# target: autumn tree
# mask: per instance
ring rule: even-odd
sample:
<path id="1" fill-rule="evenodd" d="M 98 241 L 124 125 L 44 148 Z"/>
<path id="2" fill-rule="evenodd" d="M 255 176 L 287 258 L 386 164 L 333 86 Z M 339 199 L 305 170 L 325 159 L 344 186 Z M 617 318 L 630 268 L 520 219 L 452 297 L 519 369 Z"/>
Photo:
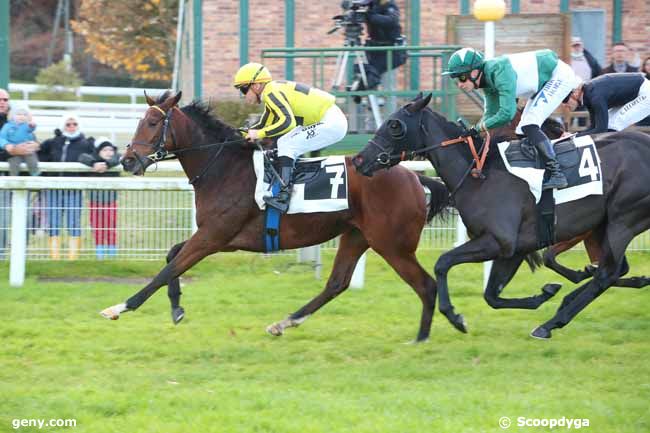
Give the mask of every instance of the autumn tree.
<path id="1" fill-rule="evenodd" d="M 85 38 L 88 52 L 101 62 L 116 69 L 122 68 L 134 77 L 140 79 L 167 80 L 171 79 L 175 49 L 178 0 L 82 0 L 77 20 L 72 23 L 73 29 Z"/>

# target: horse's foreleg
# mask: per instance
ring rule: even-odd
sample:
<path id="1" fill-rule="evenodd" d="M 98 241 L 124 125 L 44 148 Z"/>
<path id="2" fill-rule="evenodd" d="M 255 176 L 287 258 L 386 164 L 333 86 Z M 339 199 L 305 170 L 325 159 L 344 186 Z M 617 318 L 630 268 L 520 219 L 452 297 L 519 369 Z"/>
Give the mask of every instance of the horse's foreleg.
<path id="1" fill-rule="evenodd" d="M 457 264 L 479 262 L 490 260 L 498 256 L 500 249 L 499 244 L 495 238 L 487 233 L 481 236 L 470 240 L 464 244 L 441 255 L 435 265 L 434 269 L 438 287 L 439 309 L 441 313 L 445 315 L 452 325 L 462 332 L 467 332 L 465 322 L 463 316 L 455 313 L 449 297 L 447 275 L 450 269 Z"/>
<path id="2" fill-rule="evenodd" d="M 574 283 L 578 283 L 591 276 L 591 274 L 585 270 L 581 271 L 576 271 L 568 268 L 560 264 L 556 259 L 557 256 L 573 247 L 583 240 L 586 236 L 582 235 L 572 239 L 552 245 L 545 251 L 543 257 L 545 266 L 559 274 Z"/>
<path id="3" fill-rule="evenodd" d="M 341 237 L 338 250 L 335 258 L 332 272 L 327 282 L 325 289 L 308 303 L 285 319 L 270 325 L 266 328 L 267 332 L 273 335 L 278 336 L 282 335 L 286 328 L 296 327 L 303 323 L 308 317 L 348 288 L 353 272 L 358 261 L 361 256 L 368 248 L 368 243 L 359 230 L 355 229 L 345 233 Z"/>
<path id="4" fill-rule="evenodd" d="M 171 306 L 171 314 L 174 324 L 178 324 L 184 317 L 185 311 L 180 305 L 180 298 L 181 294 L 180 285 L 180 280 L 178 277 L 171 280 L 168 285 L 168 295 Z M 186 241 L 184 241 L 173 246 L 168 253 L 166 259 L 169 264 L 182 248 Z"/>
<path id="5" fill-rule="evenodd" d="M 422 268 L 413 252 L 392 252 L 389 254 L 382 252 L 384 259 L 391 265 L 404 281 L 410 285 L 419 297 L 422 303 L 422 311 L 419 331 L 416 338 L 416 342 L 426 341 L 429 337 L 435 306 L 437 292 L 436 281 Z"/>
<path id="6" fill-rule="evenodd" d="M 121 313 L 135 310 L 139 307 L 152 295 L 161 287 L 168 284 L 181 275 L 195 264 L 208 255 L 219 249 L 204 240 L 205 236 L 199 231 L 190 238 L 171 261 L 157 274 L 151 282 L 124 303 L 113 306 L 103 310 L 100 314 L 107 318 L 114 320 L 118 319 Z"/>
<path id="7" fill-rule="evenodd" d="M 511 280 L 522 263 L 524 255 L 517 255 L 510 258 L 501 258 L 494 261 L 491 270 L 488 282 L 484 294 L 485 301 L 493 308 L 498 309 L 504 308 L 523 309 L 536 309 L 542 304 L 555 295 L 562 285 L 558 284 L 546 284 L 542 289 L 542 293 L 534 296 L 522 298 L 503 298 L 499 296 L 503 289 Z"/>

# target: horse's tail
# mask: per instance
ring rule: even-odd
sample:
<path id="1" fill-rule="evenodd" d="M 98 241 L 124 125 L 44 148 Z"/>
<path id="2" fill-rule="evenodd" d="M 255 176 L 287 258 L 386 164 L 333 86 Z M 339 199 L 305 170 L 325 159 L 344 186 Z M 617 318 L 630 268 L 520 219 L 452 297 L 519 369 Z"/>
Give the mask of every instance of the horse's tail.
<path id="1" fill-rule="evenodd" d="M 430 177 L 418 174 L 418 178 L 421 184 L 430 191 L 430 196 L 429 211 L 427 217 L 427 222 L 431 221 L 433 217 L 443 211 L 449 205 L 449 193 L 445 184 Z"/>
<path id="2" fill-rule="evenodd" d="M 529 266 L 531 270 L 531 272 L 534 272 L 543 265 L 543 258 L 541 254 L 539 252 L 535 251 L 525 256 L 525 260 Z"/>

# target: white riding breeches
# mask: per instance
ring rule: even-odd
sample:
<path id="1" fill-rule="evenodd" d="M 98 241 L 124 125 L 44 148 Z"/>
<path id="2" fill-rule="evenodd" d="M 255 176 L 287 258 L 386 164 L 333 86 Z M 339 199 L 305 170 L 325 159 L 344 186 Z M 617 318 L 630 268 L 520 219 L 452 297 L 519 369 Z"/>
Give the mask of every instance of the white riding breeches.
<path id="1" fill-rule="evenodd" d="M 638 96 L 634 99 L 621 107 L 615 107 L 608 109 L 609 113 L 608 128 L 616 131 L 620 131 L 638 122 L 648 116 L 650 116 L 650 80 L 645 79 L 640 88 Z"/>
<path id="2" fill-rule="evenodd" d="M 522 114 L 521 119 L 516 129 L 516 133 L 521 135 L 523 134 L 522 127 L 528 125 L 536 125 L 541 126 L 544 122 L 562 102 L 582 81 L 575 73 L 569 65 L 559 60 L 549 80 L 540 91 L 527 101 Z"/>
<path id="3" fill-rule="evenodd" d="M 348 126 L 347 118 L 338 106 L 332 105 L 325 113 L 322 119 L 318 122 L 314 124 L 305 126 L 297 126 L 277 140 L 278 156 L 285 156 L 295 159 L 308 152 L 319 150 L 337 142 L 344 138 L 347 132 Z"/>

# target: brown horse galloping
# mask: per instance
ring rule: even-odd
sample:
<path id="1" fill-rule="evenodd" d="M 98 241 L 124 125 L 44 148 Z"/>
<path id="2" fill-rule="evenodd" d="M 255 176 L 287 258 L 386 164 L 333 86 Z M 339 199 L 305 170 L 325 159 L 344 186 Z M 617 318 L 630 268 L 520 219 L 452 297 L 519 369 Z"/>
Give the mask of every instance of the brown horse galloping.
<path id="1" fill-rule="evenodd" d="M 265 251 L 263 235 L 265 214 L 258 207 L 254 199 L 256 176 L 253 168 L 252 149 L 242 147 L 243 139 L 238 131 L 212 116 L 207 105 L 196 102 L 182 108 L 177 106 L 181 93 L 173 95 L 167 92 L 156 101 L 146 96 L 150 108 L 146 111 L 122 160 L 123 169 L 137 175 L 143 175 L 148 166 L 168 153 L 175 154 L 195 189 L 197 232 L 188 240 L 172 247 L 167 257 L 167 264 L 151 282 L 124 303 L 108 308 L 101 313 L 108 318 L 117 319 L 120 313 L 137 309 L 163 285 L 167 285 L 172 308 L 172 318 L 176 324 L 184 317 L 184 311 L 180 304 L 180 289 L 178 277 L 205 257 L 217 252 L 242 250 L 258 252 Z M 320 244 L 341 234 L 340 242 L 332 272 L 324 290 L 308 303 L 285 319 L 271 325 L 266 330 L 274 335 L 281 335 L 285 328 L 298 326 L 312 314 L 347 288 L 358 259 L 369 247 L 381 255 L 416 292 L 423 304 L 417 342 L 429 337 L 436 297 L 436 282 L 417 261 L 415 253 L 428 214 L 422 184 L 426 185 L 432 193 L 430 217 L 447 205 L 447 190 L 443 184 L 426 177 L 419 177 L 401 166 L 371 178 L 358 175 L 347 158 L 349 209 L 330 213 L 290 214 L 283 216 L 280 227 L 280 245 L 285 250 Z"/>

